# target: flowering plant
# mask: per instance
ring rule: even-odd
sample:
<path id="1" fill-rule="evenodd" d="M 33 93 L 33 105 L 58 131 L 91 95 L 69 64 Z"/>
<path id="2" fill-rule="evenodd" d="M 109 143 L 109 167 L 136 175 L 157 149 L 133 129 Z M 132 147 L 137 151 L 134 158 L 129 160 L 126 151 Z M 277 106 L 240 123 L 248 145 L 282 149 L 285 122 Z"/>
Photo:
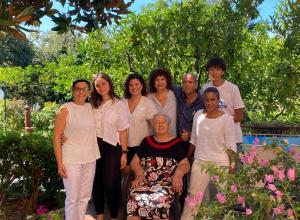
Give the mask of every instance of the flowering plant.
<path id="1" fill-rule="evenodd" d="M 287 149 L 287 143 L 274 143 L 270 145 L 266 145 L 262 147 L 257 147 L 253 145 L 245 153 L 241 153 L 236 157 L 243 163 L 234 174 L 229 174 L 227 167 L 218 167 L 212 164 L 209 164 L 203 167 L 211 177 L 211 181 L 215 183 L 217 191 L 215 198 L 211 198 L 209 202 L 203 202 L 198 210 L 196 219 L 255 219 L 259 220 L 272 219 L 300 219 L 300 156 L 296 154 L 295 148 Z M 264 158 L 260 158 L 258 151 L 262 152 L 261 148 L 272 158 L 268 160 Z M 195 201 L 191 204 L 195 207 Z"/>

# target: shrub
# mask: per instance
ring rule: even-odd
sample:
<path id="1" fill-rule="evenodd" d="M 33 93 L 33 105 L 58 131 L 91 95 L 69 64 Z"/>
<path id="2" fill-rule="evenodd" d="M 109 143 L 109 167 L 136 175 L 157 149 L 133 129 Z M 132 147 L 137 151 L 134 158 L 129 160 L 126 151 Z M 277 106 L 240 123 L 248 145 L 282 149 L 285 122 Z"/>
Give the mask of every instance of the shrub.
<path id="1" fill-rule="evenodd" d="M 217 188 L 218 192 L 215 198 L 208 203 L 202 203 L 198 211 L 197 219 L 288 219 L 299 219 L 300 215 L 300 157 L 296 156 L 294 148 L 286 151 L 286 144 L 280 143 L 274 143 L 267 146 L 265 150 L 272 152 L 277 156 L 273 159 L 269 160 L 259 158 L 256 152 L 257 148 L 253 146 L 250 151 L 239 155 L 243 164 L 235 174 L 229 174 L 224 167 L 219 168 L 211 164 L 204 167 L 212 178 Z"/>

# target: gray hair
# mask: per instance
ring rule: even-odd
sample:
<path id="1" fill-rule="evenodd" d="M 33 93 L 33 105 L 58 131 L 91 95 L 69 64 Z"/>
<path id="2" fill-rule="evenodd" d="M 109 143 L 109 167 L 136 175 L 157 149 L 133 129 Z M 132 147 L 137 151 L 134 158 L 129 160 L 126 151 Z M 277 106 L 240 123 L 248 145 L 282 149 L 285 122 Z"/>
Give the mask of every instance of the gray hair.
<path id="1" fill-rule="evenodd" d="M 198 82 L 198 79 L 196 74 L 192 72 L 187 72 L 189 73 L 185 73 L 182 77 L 182 80 L 188 76 L 189 75 L 193 77 L 196 82 Z"/>
<path id="2" fill-rule="evenodd" d="M 161 116 L 165 118 L 168 124 L 172 123 L 171 122 L 171 118 L 166 114 L 161 112 L 156 113 L 153 117 L 153 123 L 157 117 Z"/>

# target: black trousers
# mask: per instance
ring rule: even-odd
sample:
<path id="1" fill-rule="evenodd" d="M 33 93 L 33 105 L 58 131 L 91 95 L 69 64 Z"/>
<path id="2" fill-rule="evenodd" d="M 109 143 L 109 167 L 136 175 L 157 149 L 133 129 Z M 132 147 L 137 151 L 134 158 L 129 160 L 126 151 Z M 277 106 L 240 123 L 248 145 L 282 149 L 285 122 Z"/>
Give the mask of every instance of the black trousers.
<path id="1" fill-rule="evenodd" d="M 96 169 L 94 181 L 93 186 L 93 190 L 92 195 L 97 215 L 104 214 L 104 209 L 105 197 L 106 195 L 107 202 L 109 209 L 111 218 L 117 218 L 121 197 L 121 179 L 122 177 L 120 167 L 121 149 L 120 145 L 114 146 L 98 138 L 98 144 L 101 154 L 101 158 L 96 161 Z"/>

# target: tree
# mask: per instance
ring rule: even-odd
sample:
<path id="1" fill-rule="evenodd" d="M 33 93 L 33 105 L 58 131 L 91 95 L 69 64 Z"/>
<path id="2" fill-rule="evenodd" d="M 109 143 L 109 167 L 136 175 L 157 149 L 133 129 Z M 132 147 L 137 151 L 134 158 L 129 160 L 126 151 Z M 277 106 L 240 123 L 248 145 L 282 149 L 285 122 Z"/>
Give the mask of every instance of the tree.
<path id="1" fill-rule="evenodd" d="M 53 1 L 49 0 L 32 1 L 24 0 L 19 1 L 15 0 L 11 1 L 0 1 L 0 38 L 4 37 L 7 34 L 12 35 L 19 39 L 26 39 L 25 32 L 35 31 L 25 28 L 22 24 L 33 26 L 39 26 L 41 23 L 40 19 L 45 16 L 49 16 L 56 25 L 52 30 L 60 33 L 64 33 L 69 30 L 73 31 L 78 30 L 84 32 L 89 32 L 112 23 L 113 20 L 118 23 L 122 15 L 131 13 L 128 9 L 130 5 L 135 1 L 133 0 L 129 0 L 127 4 L 124 0 L 99 0 L 95 1 L 85 0 L 56 0 L 55 3 L 60 3 L 63 7 L 67 6 L 67 12 L 65 13 L 55 8 L 56 4 L 53 4 Z"/>
<path id="2" fill-rule="evenodd" d="M 32 63 L 32 62 L 34 55 L 33 45 L 28 41 L 21 41 L 11 36 L 7 36 L 3 38 L 0 38 L 0 66 L 19 66 L 23 67 L 27 66 Z"/>

